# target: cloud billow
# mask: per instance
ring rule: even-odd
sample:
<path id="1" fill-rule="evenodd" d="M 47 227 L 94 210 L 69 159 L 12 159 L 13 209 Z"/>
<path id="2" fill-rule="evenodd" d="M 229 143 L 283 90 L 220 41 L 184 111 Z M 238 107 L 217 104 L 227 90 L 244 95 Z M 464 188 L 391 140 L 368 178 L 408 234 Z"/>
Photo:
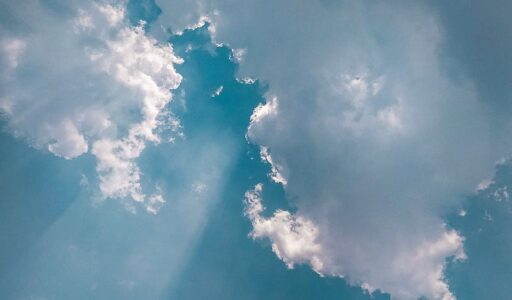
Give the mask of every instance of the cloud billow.
<path id="1" fill-rule="evenodd" d="M 217 42 L 226 44 L 235 49 L 243 49 L 240 76 L 251 75 L 268 82 L 267 103 L 256 109 L 248 133 L 249 140 L 261 145 L 267 161 L 273 164 L 272 176 L 284 183 L 288 199 L 297 209 L 296 215 L 285 218 L 292 223 L 283 226 L 278 214 L 268 219 L 253 213 L 251 220 L 285 227 L 305 219 L 319 229 L 315 242 L 321 245 L 321 255 L 315 250 L 314 255 L 325 261 L 320 273 L 342 276 L 371 290 L 378 288 L 390 293 L 395 299 L 410 299 L 424 296 L 435 299 L 450 299 L 454 297 L 445 281 L 443 272 L 447 258 L 464 259 L 463 237 L 446 226 L 442 216 L 493 172 L 494 162 L 509 153 L 510 141 L 503 133 L 506 129 L 497 125 L 485 99 L 480 97 L 477 84 L 461 69 L 447 68 L 446 31 L 435 10 L 427 5 L 396 1 L 384 4 L 369 1 L 345 2 L 316 1 L 298 4 L 294 1 L 281 1 L 270 4 L 257 1 L 241 2 L 220 1 L 190 1 L 185 4 L 175 1 L 157 1 L 163 12 L 159 22 L 176 30 L 207 15 L 213 24 L 212 34 Z M 269 237 L 278 249 L 286 249 L 285 240 L 277 229 L 260 231 L 255 227 L 254 237 Z M 275 252 L 289 265 L 298 257 L 296 263 L 312 262 L 303 256 L 285 257 L 282 251 Z"/>
<path id="2" fill-rule="evenodd" d="M 46 148 L 49 152 L 66 159 L 72 159 L 86 153 L 91 153 L 96 157 L 102 198 L 130 198 L 138 202 L 146 202 L 145 206 L 149 212 L 156 212 L 155 208 L 164 201 L 155 188 L 155 194 L 149 196 L 142 190 L 140 172 L 136 162 L 147 142 L 160 143 L 158 129 L 163 123 L 177 127 L 178 121 L 169 117 L 166 107 L 172 96 L 170 91 L 177 88 L 181 81 L 181 76 L 174 70 L 174 64 L 181 62 L 169 45 L 159 43 L 145 34 L 142 23 L 134 27 L 128 24 L 124 2 L 57 2 L 53 6 L 30 0 L 30 9 L 26 11 L 22 5 L 6 4 L 6 15 L 16 21 L 1 26 L 1 80 L 0 109 L 7 121 L 7 127 L 14 135 L 26 139 L 35 148 Z"/>

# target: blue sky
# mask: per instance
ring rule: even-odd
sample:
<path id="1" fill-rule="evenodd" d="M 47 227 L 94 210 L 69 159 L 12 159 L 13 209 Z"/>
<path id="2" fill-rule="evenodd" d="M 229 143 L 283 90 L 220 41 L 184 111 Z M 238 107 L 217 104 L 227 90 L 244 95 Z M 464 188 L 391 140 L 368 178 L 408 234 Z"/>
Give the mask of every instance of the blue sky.
<path id="1" fill-rule="evenodd" d="M 512 265 L 510 231 L 511 211 L 508 187 L 512 179 L 508 82 L 512 37 L 503 3 L 454 2 L 292 1 L 273 2 L 217 0 L 43 1 L 28 0 L 17 3 L 0 2 L 0 133 L 0 297 L 4 299 L 508 299 Z"/>

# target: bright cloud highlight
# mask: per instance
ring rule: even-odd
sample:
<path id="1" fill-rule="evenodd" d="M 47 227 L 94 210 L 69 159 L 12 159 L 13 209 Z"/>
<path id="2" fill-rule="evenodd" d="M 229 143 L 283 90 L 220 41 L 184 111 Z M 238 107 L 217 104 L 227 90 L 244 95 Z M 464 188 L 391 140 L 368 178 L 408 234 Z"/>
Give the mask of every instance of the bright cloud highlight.
<path id="1" fill-rule="evenodd" d="M 148 211 L 157 212 L 155 204 L 164 202 L 156 195 L 148 198 L 140 185 L 141 175 L 136 162 L 148 142 L 157 143 L 161 142 L 158 132 L 161 125 L 177 128 L 179 122 L 166 111 L 166 106 L 172 97 L 171 91 L 179 86 L 182 77 L 174 70 L 174 64 L 181 63 L 181 59 L 175 56 L 170 45 L 158 42 L 144 33 L 144 23 L 134 27 L 127 23 L 124 2 L 114 3 L 93 2 L 89 3 L 70 3 L 66 15 L 59 18 L 52 14 L 52 9 L 37 1 L 32 1 L 30 15 L 26 19 L 22 8 L 13 5 L 12 10 L 27 29 L 18 31 L 2 27 L 2 63 L 0 107 L 7 120 L 9 129 L 17 136 L 26 139 L 36 148 L 47 148 L 51 153 L 66 159 L 72 159 L 89 152 L 96 157 L 101 193 L 104 198 L 130 198 L 138 202 L 148 202 Z"/>

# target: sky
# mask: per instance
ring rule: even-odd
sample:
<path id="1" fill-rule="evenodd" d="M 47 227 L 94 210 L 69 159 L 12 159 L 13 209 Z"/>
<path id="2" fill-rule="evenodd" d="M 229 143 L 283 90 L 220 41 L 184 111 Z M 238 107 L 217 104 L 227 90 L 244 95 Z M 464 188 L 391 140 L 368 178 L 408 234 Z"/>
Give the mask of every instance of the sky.
<path id="1" fill-rule="evenodd" d="M 507 1 L 429 1 L 313 0 L 309 1 L 157 0 L 0 0 L 0 299 L 118 299 L 398 299 L 508 299 L 512 291 L 512 209 L 509 192 L 512 185 L 511 91 L 512 31 L 507 13 L 512 7 Z"/>

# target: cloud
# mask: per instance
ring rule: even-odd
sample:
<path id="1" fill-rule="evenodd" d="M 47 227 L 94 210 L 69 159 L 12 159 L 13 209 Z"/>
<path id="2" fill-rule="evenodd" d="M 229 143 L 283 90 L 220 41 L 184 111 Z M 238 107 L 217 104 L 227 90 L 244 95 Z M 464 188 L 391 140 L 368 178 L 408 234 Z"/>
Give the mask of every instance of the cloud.
<path id="1" fill-rule="evenodd" d="M 272 159 L 272 157 L 269 152 L 268 148 L 267 148 L 263 146 L 261 147 L 260 148 L 260 156 L 262 161 L 268 163 L 271 167 L 270 177 L 274 182 L 286 185 L 287 183 L 285 176 L 282 173 L 284 172 L 283 167 L 275 163 Z"/>
<path id="2" fill-rule="evenodd" d="M 144 33 L 143 23 L 134 27 L 127 23 L 124 2 L 59 2 L 53 7 L 37 1 L 30 1 L 30 11 L 25 11 L 22 5 L 8 4 L 7 16 L 16 21 L 0 26 L 1 42 L 1 81 L 0 108 L 7 121 L 8 129 L 15 135 L 25 139 L 35 148 L 45 148 L 56 156 L 72 159 L 89 152 L 96 157 L 101 191 L 104 198 L 130 198 L 138 202 L 146 202 L 146 196 L 141 187 L 141 175 L 136 161 L 148 142 L 157 143 L 161 142 L 158 132 L 164 123 L 177 125 L 177 120 L 170 118 L 166 106 L 172 97 L 170 90 L 176 89 L 182 81 L 173 64 L 181 63 L 181 59 L 175 56 L 170 45 L 158 42 Z M 153 208 L 159 198 L 155 196 L 147 199 L 149 211 L 154 212 Z"/>
<path id="3" fill-rule="evenodd" d="M 84 137 L 78 130 L 71 120 L 65 118 L 56 128 L 52 128 L 50 134 L 59 138 L 54 142 L 50 142 L 48 145 L 48 150 L 54 154 L 65 158 L 70 159 L 81 155 L 88 151 L 88 145 Z"/>
<path id="4" fill-rule="evenodd" d="M 261 196 L 263 187 L 261 183 L 245 193 L 245 214 L 251 222 L 253 228 L 250 236 L 254 239 L 269 239 L 272 244 L 272 251 L 291 269 L 297 264 L 308 264 L 315 271 L 322 276 L 326 275 L 341 276 L 340 269 L 334 265 L 333 261 L 336 261 L 336 255 L 323 247 L 318 226 L 311 220 L 305 217 L 282 210 L 275 211 L 271 217 L 267 218 L 262 216 L 264 209 Z M 437 241 L 428 241 L 418 245 L 414 251 L 400 254 L 390 263 L 386 271 L 392 278 L 387 282 L 379 282 L 380 286 L 384 286 L 388 289 L 395 291 L 393 297 L 403 299 L 412 299 L 417 297 L 418 292 L 436 299 L 450 300 L 455 298 L 449 290 L 448 284 L 443 281 L 444 266 L 446 257 L 453 256 L 457 260 L 463 260 L 467 258 L 462 248 L 463 238 L 454 230 L 447 230 Z M 372 294 L 376 288 L 367 282 L 360 281 L 353 281 Z M 410 291 L 402 289 L 402 285 L 415 286 L 417 291 Z M 399 282 L 394 282 L 395 277 L 401 277 Z"/>
<path id="5" fill-rule="evenodd" d="M 245 214 L 251 221 L 253 228 L 250 236 L 254 239 L 258 239 L 267 238 L 271 240 L 273 252 L 291 269 L 297 264 L 309 263 L 315 271 L 321 274 L 323 267 L 322 249 L 320 244 L 316 241 L 318 236 L 318 229 L 313 222 L 303 217 L 292 215 L 289 211 L 279 210 L 275 212 L 271 218 L 265 218 L 261 214 L 264 210 L 261 197 L 261 192 L 264 186 L 260 183 L 250 190 L 245 193 Z"/>
<path id="6" fill-rule="evenodd" d="M 161 26 L 179 31 L 206 15 L 215 25 L 215 40 L 236 49 L 246 49 L 240 68 L 240 77 L 251 76 L 268 83 L 267 103 L 260 106 L 254 112 L 248 132 L 249 139 L 263 147 L 273 166 L 282 175 L 289 203 L 297 209 L 297 215 L 314 223 L 318 231 L 317 241 L 328 259 L 323 269 L 355 283 L 389 292 L 395 299 L 409 299 L 424 296 L 435 299 L 449 299 L 453 297 L 444 279 L 443 270 L 447 257 L 461 257 L 462 237 L 447 228 L 442 216 L 475 188 L 482 179 L 491 177 L 494 162 L 509 153 L 511 141 L 506 134 L 509 127 L 495 123 L 489 100 L 480 97 L 479 86 L 461 69 L 445 63 L 453 58 L 445 50 L 446 32 L 435 8 L 426 4 L 397 1 L 382 3 L 370 1 L 345 2 L 319 1 L 298 4 L 293 1 L 280 1 L 271 4 L 251 1 L 240 3 L 228 0 L 197 1 L 157 1 L 163 12 L 159 21 Z M 293 219 L 292 215 L 283 218 L 272 216 L 269 223 Z M 279 238 L 265 233 L 275 241 Z"/>
<path id="7" fill-rule="evenodd" d="M 26 45 L 22 40 L 14 39 L 7 39 L 2 42 L 2 56 L 4 61 L 3 64 L 7 66 L 9 70 L 10 69 L 15 69 L 18 65 L 18 59 L 20 55 L 24 52 Z"/>

